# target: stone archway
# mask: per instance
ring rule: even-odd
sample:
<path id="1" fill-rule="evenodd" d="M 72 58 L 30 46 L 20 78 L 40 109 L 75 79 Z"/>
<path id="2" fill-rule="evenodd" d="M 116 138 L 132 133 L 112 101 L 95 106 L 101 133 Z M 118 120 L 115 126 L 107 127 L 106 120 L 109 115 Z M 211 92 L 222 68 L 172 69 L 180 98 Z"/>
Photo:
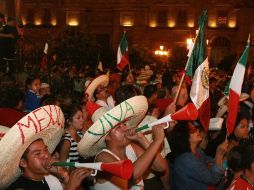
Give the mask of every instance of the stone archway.
<path id="1" fill-rule="evenodd" d="M 232 56 L 231 44 L 230 40 L 226 37 L 222 36 L 217 36 L 219 37 L 216 37 L 212 40 L 210 45 L 211 47 L 211 54 L 210 61 L 211 65 L 215 67 L 219 67 L 224 61 L 226 59 L 231 56 Z M 229 66 L 230 68 L 230 65 Z"/>

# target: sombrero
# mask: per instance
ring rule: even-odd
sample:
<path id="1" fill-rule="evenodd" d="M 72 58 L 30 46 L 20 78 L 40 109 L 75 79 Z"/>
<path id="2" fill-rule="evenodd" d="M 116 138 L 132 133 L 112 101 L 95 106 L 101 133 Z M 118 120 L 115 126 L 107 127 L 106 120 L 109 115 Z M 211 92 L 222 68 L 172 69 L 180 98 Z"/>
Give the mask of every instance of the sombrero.
<path id="1" fill-rule="evenodd" d="M 78 144 L 78 150 L 81 156 L 85 157 L 85 158 L 94 156 L 101 150 L 106 147 L 105 142 L 105 137 L 111 129 L 117 126 L 120 122 L 125 122 L 126 126 L 131 127 L 136 127 L 146 114 L 148 107 L 147 99 L 143 96 L 135 96 L 123 102 L 115 107 L 104 114 L 96 121 L 94 123 L 86 132 L 83 137 Z"/>
<path id="2" fill-rule="evenodd" d="M 64 116 L 61 110 L 58 106 L 52 105 L 46 105 L 48 106 L 41 107 L 33 111 L 21 119 L 11 128 L 9 130 L 0 141 L 0 166 L 1 170 L 0 175 L 0 189 L 5 188 L 13 182 L 20 176 L 21 172 L 19 168 L 19 162 L 23 154 L 29 145 L 33 142 L 38 139 L 42 139 L 47 146 L 51 154 L 59 142 L 64 131 Z"/>
<path id="3" fill-rule="evenodd" d="M 224 96 L 218 101 L 217 105 L 220 107 L 216 115 L 216 117 L 222 117 L 228 110 L 228 96 Z M 239 98 L 239 102 L 245 101 L 245 100 L 249 98 L 249 94 L 245 93 L 241 93 Z"/>
<path id="4" fill-rule="evenodd" d="M 101 75 L 92 80 L 90 84 L 88 86 L 85 91 L 85 94 L 88 96 L 88 100 L 91 100 L 93 97 L 94 92 L 98 86 L 102 85 L 103 86 L 107 86 L 109 82 L 109 76 L 107 75 Z"/>

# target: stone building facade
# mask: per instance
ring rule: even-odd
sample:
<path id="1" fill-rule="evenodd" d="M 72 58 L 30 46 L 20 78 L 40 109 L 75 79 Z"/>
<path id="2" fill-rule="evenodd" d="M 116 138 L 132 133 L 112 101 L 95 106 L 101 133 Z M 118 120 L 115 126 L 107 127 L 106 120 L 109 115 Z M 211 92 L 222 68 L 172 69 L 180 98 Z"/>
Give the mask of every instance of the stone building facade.
<path id="1" fill-rule="evenodd" d="M 19 17 L 22 21 L 24 25 L 24 35 L 29 37 L 33 41 L 45 41 L 49 35 L 55 35 L 62 28 L 68 25 L 75 27 L 79 27 L 83 30 L 94 33 L 101 42 L 116 51 L 123 31 L 126 30 L 128 43 L 131 45 L 136 44 L 141 44 L 147 47 L 153 51 L 162 45 L 167 49 L 171 49 L 176 46 L 185 47 L 187 38 L 194 38 L 197 27 L 197 23 L 198 17 L 204 9 L 208 10 L 208 24 L 207 31 L 208 53 L 211 63 L 214 65 L 220 64 L 221 60 L 227 56 L 233 54 L 240 55 L 244 48 L 249 34 L 254 35 L 254 0 L 148 0 L 51 0 L 2 0 L 0 3 L 0 11 L 7 15 Z M 251 54 L 253 60 L 254 54 L 252 49 Z M 254 45 L 254 36 L 252 39 L 252 45 Z"/>

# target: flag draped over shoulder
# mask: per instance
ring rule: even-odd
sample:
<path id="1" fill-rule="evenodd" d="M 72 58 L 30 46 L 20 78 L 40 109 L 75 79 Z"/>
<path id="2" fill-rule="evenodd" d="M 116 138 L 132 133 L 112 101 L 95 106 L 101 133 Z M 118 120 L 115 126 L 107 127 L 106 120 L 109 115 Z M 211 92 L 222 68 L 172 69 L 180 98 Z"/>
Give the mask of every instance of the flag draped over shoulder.
<path id="1" fill-rule="evenodd" d="M 235 125 L 237 115 L 238 111 L 239 101 L 240 96 L 243 82 L 246 68 L 249 53 L 250 45 L 250 38 L 249 36 L 247 43 L 247 45 L 244 52 L 243 53 L 238 62 L 233 73 L 229 86 L 229 106 L 228 113 L 226 121 L 226 125 L 228 134 L 230 134 L 233 132 Z"/>
<path id="2" fill-rule="evenodd" d="M 186 74 L 192 78 L 192 84 L 190 92 L 190 96 L 192 101 L 198 110 L 199 114 L 199 118 L 202 125 L 206 131 L 207 131 L 209 127 L 210 115 L 210 110 L 209 87 L 209 65 L 208 58 L 206 52 L 206 44 L 205 29 L 207 21 L 207 11 L 204 11 L 200 18 L 199 19 L 199 28 L 197 34 L 192 51 L 189 55 L 190 56 L 188 60 L 186 71 Z"/>
<path id="3" fill-rule="evenodd" d="M 48 52 L 48 43 L 45 43 L 45 45 L 41 61 L 39 65 L 40 69 L 42 72 L 46 72 L 48 68 L 46 67 L 48 67 L 47 63 L 48 65 L 48 54 L 47 56 Z"/>
<path id="4" fill-rule="evenodd" d="M 126 33 L 124 32 L 120 43 L 118 48 L 117 57 L 117 68 L 122 71 L 129 62 L 128 53 L 128 44 L 126 38 Z"/>

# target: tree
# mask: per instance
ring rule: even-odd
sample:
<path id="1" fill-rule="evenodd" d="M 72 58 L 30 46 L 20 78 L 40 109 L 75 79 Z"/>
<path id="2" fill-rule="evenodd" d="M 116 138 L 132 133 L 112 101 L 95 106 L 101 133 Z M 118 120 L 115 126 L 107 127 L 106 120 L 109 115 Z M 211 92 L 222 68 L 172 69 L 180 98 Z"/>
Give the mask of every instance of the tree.
<path id="1" fill-rule="evenodd" d="M 61 31 L 57 37 L 52 40 L 53 42 L 52 47 L 52 51 L 57 52 L 58 56 L 61 61 L 68 61 L 76 64 L 79 66 L 84 64 L 88 64 L 93 67 L 95 66 L 98 58 L 98 45 L 96 40 L 96 36 L 90 33 L 87 33 L 80 31 L 78 27 L 67 27 Z"/>

